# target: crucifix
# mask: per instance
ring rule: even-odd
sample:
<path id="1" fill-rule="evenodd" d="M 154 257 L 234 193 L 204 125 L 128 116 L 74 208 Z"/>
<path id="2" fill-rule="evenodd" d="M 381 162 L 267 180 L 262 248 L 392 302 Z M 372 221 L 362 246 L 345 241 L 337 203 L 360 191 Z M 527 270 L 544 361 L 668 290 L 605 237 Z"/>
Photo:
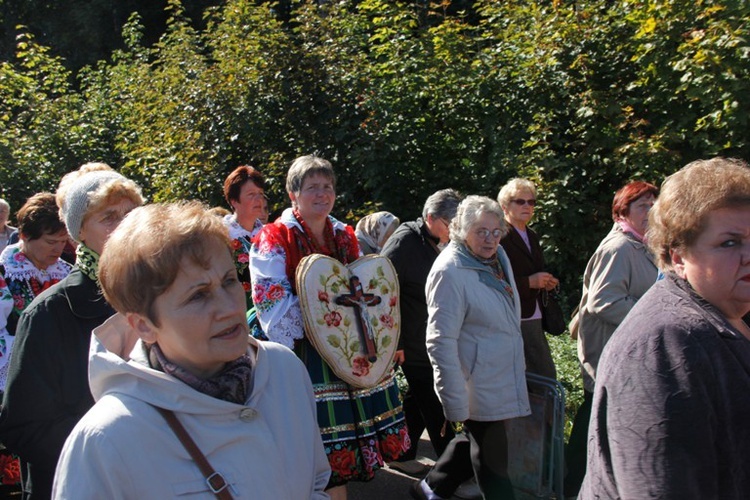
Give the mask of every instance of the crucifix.
<path id="1" fill-rule="evenodd" d="M 381 299 L 378 295 L 364 293 L 359 278 L 353 275 L 350 279 L 350 293 L 338 296 L 335 300 L 336 304 L 340 305 L 353 307 L 357 321 L 361 344 L 365 347 L 365 351 L 368 361 L 374 363 L 377 359 L 377 354 L 374 342 L 374 335 L 367 307 L 380 304 Z"/>

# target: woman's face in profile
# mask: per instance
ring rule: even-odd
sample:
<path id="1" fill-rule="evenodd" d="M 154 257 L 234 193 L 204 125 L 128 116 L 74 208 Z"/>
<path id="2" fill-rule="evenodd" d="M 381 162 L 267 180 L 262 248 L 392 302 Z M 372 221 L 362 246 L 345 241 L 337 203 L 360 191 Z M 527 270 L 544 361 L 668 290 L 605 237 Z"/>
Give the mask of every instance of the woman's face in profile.
<path id="1" fill-rule="evenodd" d="M 630 225 L 634 229 L 642 235 L 645 235 L 648 225 L 648 215 L 651 208 L 654 204 L 656 200 L 655 195 L 648 193 L 631 202 L 628 208 L 628 215 L 623 217 Z"/>
<path id="2" fill-rule="evenodd" d="M 227 363 L 240 357 L 247 351 L 249 330 L 246 322 L 244 290 L 238 280 L 236 269 L 226 245 L 219 241 L 205 241 L 205 254 L 209 257 L 207 269 L 185 257 L 180 265 L 180 269 L 174 282 L 153 304 L 157 325 L 142 316 L 137 328 L 144 341 L 157 343 L 167 359 L 198 377 L 207 378 L 220 372 Z"/>
<path id="3" fill-rule="evenodd" d="M 708 215 L 705 227 L 693 245 L 683 252 L 672 250 L 672 255 L 675 271 L 680 276 L 687 280 L 699 295 L 716 307 L 729 319 L 739 318 L 750 311 L 750 207 L 716 209 Z"/>
<path id="4" fill-rule="evenodd" d="M 128 213 L 138 206 L 129 198 L 123 197 L 112 202 L 105 206 L 86 214 L 79 233 L 79 239 L 89 248 L 101 256 L 105 244 L 110 235 Z"/>

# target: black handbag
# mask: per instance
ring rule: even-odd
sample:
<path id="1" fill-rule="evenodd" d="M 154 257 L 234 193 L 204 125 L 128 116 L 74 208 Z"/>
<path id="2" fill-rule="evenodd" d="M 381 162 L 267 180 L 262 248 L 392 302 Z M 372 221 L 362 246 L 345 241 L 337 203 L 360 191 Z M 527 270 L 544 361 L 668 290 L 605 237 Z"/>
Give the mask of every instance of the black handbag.
<path id="1" fill-rule="evenodd" d="M 559 336 L 565 332 L 567 325 L 560 305 L 557 299 L 559 288 L 549 293 L 545 288 L 541 292 L 542 327 L 544 331 L 555 336 Z"/>

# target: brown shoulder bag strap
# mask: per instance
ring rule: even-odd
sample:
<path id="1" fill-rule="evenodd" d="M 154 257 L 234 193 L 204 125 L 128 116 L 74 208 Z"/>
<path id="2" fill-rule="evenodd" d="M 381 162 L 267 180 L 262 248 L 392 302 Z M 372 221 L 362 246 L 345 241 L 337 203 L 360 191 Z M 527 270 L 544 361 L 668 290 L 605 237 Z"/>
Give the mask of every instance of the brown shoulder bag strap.
<path id="1" fill-rule="evenodd" d="M 207 484 L 210 489 L 219 500 L 232 500 L 233 498 L 229 490 L 229 486 L 225 479 L 220 473 L 215 471 L 183 426 L 172 411 L 159 407 L 153 406 L 165 419 L 173 431 L 199 468 L 204 477 Z"/>

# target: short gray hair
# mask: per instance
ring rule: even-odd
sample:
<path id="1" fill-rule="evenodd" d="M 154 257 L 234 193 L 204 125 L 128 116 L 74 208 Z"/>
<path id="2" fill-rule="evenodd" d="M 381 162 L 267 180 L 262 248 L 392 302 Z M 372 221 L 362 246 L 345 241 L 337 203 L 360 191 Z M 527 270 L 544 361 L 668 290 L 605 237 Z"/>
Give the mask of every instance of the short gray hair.
<path id="1" fill-rule="evenodd" d="M 4 208 L 9 214 L 10 212 L 10 206 L 8 202 L 4 199 L 0 198 L 0 208 Z"/>
<path id="2" fill-rule="evenodd" d="M 320 174 L 332 181 L 334 190 L 336 186 L 336 178 L 332 166 L 330 162 L 314 154 L 296 158 L 293 162 L 288 171 L 286 181 L 286 190 L 290 193 L 300 193 L 305 180 L 311 175 Z"/>
<path id="3" fill-rule="evenodd" d="M 528 190 L 536 198 L 537 194 L 536 187 L 533 182 L 527 179 L 519 178 L 513 178 L 504 185 L 500 190 L 498 194 L 497 200 L 501 207 L 506 208 L 508 207 L 513 196 L 524 190 Z"/>
<path id="4" fill-rule="evenodd" d="M 470 195 L 465 198 L 458 206 L 457 212 L 450 225 L 450 236 L 452 241 L 459 243 L 465 243 L 466 237 L 470 228 L 474 225 L 481 215 L 485 213 L 490 213 L 495 215 L 499 218 L 503 237 L 508 233 L 509 227 L 504 218 L 504 214 L 500 206 L 496 201 L 484 196 Z"/>
<path id="5" fill-rule="evenodd" d="M 428 197 L 425 203 L 422 214 L 422 218 L 426 221 L 428 214 L 438 218 L 450 221 L 455 217 L 457 208 L 462 198 L 458 192 L 451 188 L 438 191 Z"/>

